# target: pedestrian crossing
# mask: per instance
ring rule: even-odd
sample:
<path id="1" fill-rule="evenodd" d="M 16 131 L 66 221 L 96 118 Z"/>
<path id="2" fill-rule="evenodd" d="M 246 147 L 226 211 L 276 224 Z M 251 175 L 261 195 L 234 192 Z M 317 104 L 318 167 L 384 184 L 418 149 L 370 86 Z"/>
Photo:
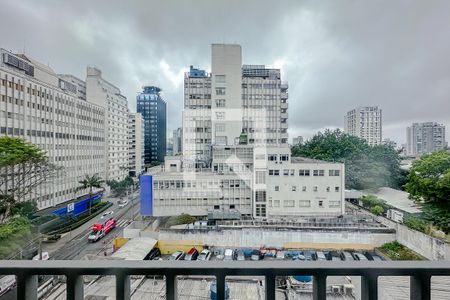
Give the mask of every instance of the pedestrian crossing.
<path id="1" fill-rule="evenodd" d="M 118 220 L 116 224 L 116 227 L 123 227 L 123 228 L 128 226 L 132 221 L 128 219 L 120 219 L 122 220 Z"/>

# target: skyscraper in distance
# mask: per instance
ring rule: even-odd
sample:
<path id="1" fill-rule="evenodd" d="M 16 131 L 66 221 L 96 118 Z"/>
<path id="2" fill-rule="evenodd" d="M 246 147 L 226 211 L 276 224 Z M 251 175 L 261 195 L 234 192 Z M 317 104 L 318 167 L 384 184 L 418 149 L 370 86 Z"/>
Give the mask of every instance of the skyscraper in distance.
<path id="1" fill-rule="evenodd" d="M 146 167 L 156 163 L 164 162 L 164 157 L 166 153 L 166 137 L 167 117 L 166 112 L 167 104 L 160 95 L 161 89 L 155 86 L 144 86 L 142 92 L 137 95 L 137 112 L 141 113 L 144 121 L 144 150 L 145 154 L 144 163 Z"/>
<path id="2" fill-rule="evenodd" d="M 382 110 L 377 106 L 366 106 L 364 107 L 358 107 L 348 112 L 345 117 L 344 126 L 344 131 L 349 134 L 366 140 L 368 144 L 372 146 L 376 145 L 380 145 L 382 142 Z"/>

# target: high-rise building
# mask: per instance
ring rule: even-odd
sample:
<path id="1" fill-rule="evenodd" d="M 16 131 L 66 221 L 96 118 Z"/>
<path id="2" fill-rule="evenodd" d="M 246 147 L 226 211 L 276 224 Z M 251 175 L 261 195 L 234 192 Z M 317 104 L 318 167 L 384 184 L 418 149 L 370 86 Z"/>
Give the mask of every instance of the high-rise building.
<path id="1" fill-rule="evenodd" d="M 382 110 L 377 106 L 368 106 L 364 107 L 358 107 L 348 112 L 344 119 L 344 131 L 349 134 L 355 136 L 359 137 L 366 140 L 369 145 L 380 145 L 382 142 Z"/>
<path id="2" fill-rule="evenodd" d="M 301 136 L 297 136 L 299 137 L 294 137 L 293 140 L 293 145 L 296 145 L 303 144 L 303 137 Z"/>
<path id="3" fill-rule="evenodd" d="M 87 100 L 105 108 L 106 139 L 105 150 L 105 163 L 107 167 L 106 180 L 115 180 L 119 181 L 124 179 L 128 174 L 128 109 L 126 97 L 122 95 L 120 89 L 103 78 L 100 70 L 94 67 L 87 67 L 86 88 L 86 92 Z"/>
<path id="4" fill-rule="evenodd" d="M 268 69 L 263 65 L 242 65 L 241 45 L 212 44 L 212 75 L 202 70 L 190 67 L 190 71 L 185 74 L 184 87 L 183 138 L 183 154 L 186 167 L 209 167 L 211 162 L 211 145 L 238 145 L 243 139 L 249 144 L 278 145 L 287 145 L 288 137 L 287 130 L 288 84 L 281 81 L 280 69 Z"/>
<path id="5" fill-rule="evenodd" d="M 407 154 L 412 156 L 419 155 L 443 149 L 447 146 L 445 138 L 445 125 L 434 122 L 425 122 L 423 123 L 413 123 L 411 127 L 407 127 Z"/>
<path id="6" fill-rule="evenodd" d="M 166 132 L 167 122 L 166 107 L 167 105 L 160 95 L 161 89 L 155 86 L 145 86 L 142 91 L 137 97 L 137 112 L 141 113 L 144 120 L 145 134 L 144 148 L 145 154 L 145 158 L 144 162 L 146 166 L 148 166 L 154 163 L 159 163 L 164 161 L 164 157 L 166 153 L 166 138 L 167 140 Z"/>
<path id="7" fill-rule="evenodd" d="M 215 214 L 221 219 L 244 215 L 261 218 L 307 215 L 319 215 L 336 216 L 344 213 L 344 164 L 291 157 L 287 131 L 288 84 L 281 81 L 280 69 L 268 69 L 263 65 L 242 65 L 241 47 L 237 45 L 212 44 L 212 74 L 191 66 L 184 79 L 183 144 L 183 156 L 166 156 L 164 167 L 141 177 L 141 214 L 155 216 L 167 216 L 185 213 L 200 216 Z"/>
<path id="8" fill-rule="evenodd" d="M 181 153 L 182 153 L 182 141 L 183 137 L 182 128 L 180 127 L 173 131 L 173 138 L 172 136 L 173 144 L 173 149 L 172 151 L 173 155 L 177 155 Z"/>
<path id="9" fill-rule="evenodd" d="M 0 135 L 5 136 L 20 137 L 44 150 L 51 162 L 64 169 L 57 177 L 37 187 L 33 193 L 23 200 L 35 200 L 39 209 L 43 209 L 57 205 L 73 199 L 89 191 L 78 191 L 79 183 L 86 175 L 92 176 L 97 173 L 104 179 L 106 175 L 105 126 L 106 107 L 86 101 L 84 94 L 86 84 L 81 80 L 71 75 L 58 75 L 49 67 L 23 54 L 14 54 L 0 48 Z M 6 188 L 3 184 L 0 188 Z"/>
<path id="10" fill-rule="evenodd" d="M 129 161 L 129 175 L 132 177 L 136 177 L 143 173 L 144 169 L 144 122 L 141 113 L 129 113 L 128 122 L 128 147 L 129 155 L 128 153 Z"/>

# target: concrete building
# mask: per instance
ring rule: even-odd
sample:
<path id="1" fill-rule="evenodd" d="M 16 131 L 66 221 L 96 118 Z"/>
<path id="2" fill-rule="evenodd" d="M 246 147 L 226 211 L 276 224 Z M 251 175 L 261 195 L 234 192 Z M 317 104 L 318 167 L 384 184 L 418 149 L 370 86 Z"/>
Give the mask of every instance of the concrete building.
<path id="1" fill-rule="evenodd" d="M 105 108 L 106 142 L 104 151 L 107 156 L 105 154 L 106 176 L 104 179 L 122 181 L 128 174 L 128 110 L 126 97 L 122 95 L 120 89 L 103 78 L 100 70 L 94 67 L 87 67 L 86 88 L 86 95 L 88 101 Z"/>
<path id="2" fill-rule="evenodd" d="M 136 177 L 143 173 L 144 169 L 144 122 L 141 113 L 129 113 L 128 120 L 128 146 L 129 168 L 129 175 L 132 177 Z"/>
<path id="3" fill-rule="evenodd" d="M 407 139 L 406 154 L 410 156 L 414 156 L 429 153 L 435 151 L 444 149 L 447 145 L 445 138 L 445 125 L 434 122 L 425 122 L 423 123 L 413 123 L 411 127 L 407 127 Z"/>
<path id="4" fill-rule="evenodd" d="M 231 212 L 236 211 L 243 215 L 259 218 L 273 218 L 304 215 L 336 216 L 344 213 L 344 165 L 300 158 L 292 158 L 287 140 L 287 83 L 281 81 L 280 70 L 266 68 L 262 65 L 242 65 L 240 45 L 212 44 L 212 74 L 192 67 L 185 75 L 185 104 L 183 114 L 183 156 L 174 156 L 166 157 L 164 166 L 141 178 L 141 211 L 142 215 L 167 216 L 187 213 L 198 216 L 204 216 L 212 212 Z"/>
<path id="5" fill-rule="evenodd" d="M 166 147 L 167 139 L 166 132 L 167 122 L 166 107 L 167 105 L 160 95 L 161 89 L 154 86 L 144 86 L 142 92 L 137 95 L 137 112 L 141 113 L 144 119 L 145 133 L 145 158 L 144 162 L 146 166 L 156 163 L 164 162 L 164 156 L 166 155 L 167 145 Z"/>
<path id="6" fill-rule="evenodd" d="M 366 140 L 369 145 L 380 145 L 382 142 L 382 110 L 377 106 L 368 106 L 364 107 L 358 107 L 348 112 L 344 119 L 344 131 L 349 134 L 355 136 L 359 137 Z"/>
<path id="7" fill-rule="evenodd" d="M 183 154 L 186 167 L 199 168 L 211 167 L 211 145 L 236 145 L 243 142 L 258 145 L 282 145 L 287 144 L 288 138 L 287 130 L 288 84 L 281 81 L 280 69 L 269 69 L 262 65 L 242 65 L 241 45 L 212 44 L 211 74 L 191 66 L 190 71 L 185 74 L 184 87 L 183 138 Z"/>
<path id="8" fill-rule="evenodd" d="M 299 137 L 294 137 L 293 140 L 293 145 L 296 145 L 303 144 L 303 137 L 301 136 L 297 136 Z"/>
<path id="9" fill-rule="evenodd" d="M 172 139 L 173 143 L 173 149 L 172 151 L 174 156 L 182 153 L 182 148 L 183 132 L 181 127 L 180 127 L 173 131 L 173 135 Z"/>
<path id="10" fill-rule="evenodd" d="M 49 67 L 23 54 L 14 54 L 1 48 L 0 63 L 0 135 L 7 136 L 20 137 L 34 144 L 45 151 L 51 162 L 63 168 L 56 178 L 38 187 L 26 200 L 36 200 L 39 209 L 43 209 L 63 203 L 87 192 L 77 190 L 80 181 L 87 175 L 99 174 L 102 178 L 106 178 L 105 126 L 106 107 L 87 101 L 83 95 L 84 82 L 71 75 L 58 75 Z M 1 185 L 0 188 L 8 188 Z"/>

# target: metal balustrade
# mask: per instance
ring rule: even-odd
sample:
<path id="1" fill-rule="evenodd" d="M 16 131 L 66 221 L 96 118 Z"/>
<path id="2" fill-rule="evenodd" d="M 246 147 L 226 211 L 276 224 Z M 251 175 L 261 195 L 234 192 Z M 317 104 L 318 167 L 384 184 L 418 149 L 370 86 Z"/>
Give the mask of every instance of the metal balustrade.
<path id="1" fill-rule="evenodd" d="M 212 275 L 216 277 L 217 283 L 217 295 L 220 300 L 225 300 L 225 276 L 266 276 L 265 293 L 267 300 L 274 300 L 276 291 L 275 276 L 308 275 L 313 275 L 313 299 L 319 300 L 326 299 L 326 282 L 327 276 L 361 276 L 361 299 L 370 300 L 378 299 L 378 276 L 410 276 L 410 300 L 426 300 L 431 299 L 431 276 L 450 276 L 450 261 L 410 261 L 406 262 L 392 261 L 377 262 L 371 261 L 336 262 L 332 261 L 314 261 L 310 262 L 269 260 L 256 262 L 250 261 L 127 261 L 36 261 L 0 261 L 0 275 L 16 275 L 18 299 L 37 299 L 38 275 L 66 275 L 66 291 L 68 300 L 79 300 L 83 299 L 84 288 L 83 275 L 112 275 L 116 277 L 116 299 L 121 300 L 130 299 L 130 275 L 164 275 L 166 279 L 166 299 L 173 300 L 177 299 L 177 290 L 176 275 Z"/>

